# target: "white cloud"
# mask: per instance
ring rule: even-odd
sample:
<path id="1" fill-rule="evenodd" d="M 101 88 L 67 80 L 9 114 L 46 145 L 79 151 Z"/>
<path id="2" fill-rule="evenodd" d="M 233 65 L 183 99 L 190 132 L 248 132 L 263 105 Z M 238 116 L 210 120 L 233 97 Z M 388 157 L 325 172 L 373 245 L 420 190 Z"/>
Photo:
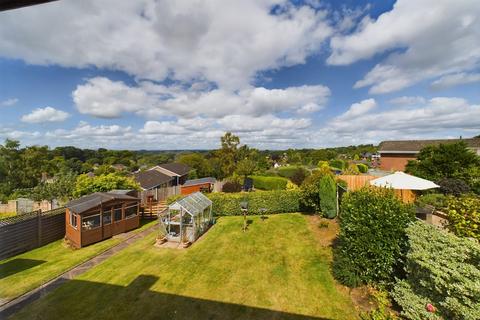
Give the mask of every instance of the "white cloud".
<path id="1" fill-rule="evenodd" d="M 376 101 L 374 99 L 370 98 L 362 101 L 361 102 L 352 104 L 348 110 L 340 116 L 338 117 L 344 121 L 345 121 L 356 118 L 368 112 L 376 107 L 377 105 Z"/>
<path id="2" fill-rule="evenodd" d="M 355 84 L 354 88 L 370 87 L 370 93 L 379 94 L 399 90 L 412 85 L 426 79 L 432 79 L 454 73 L 460 73 L 475 70 L 480 64 L 480 7 L 476 0 L 457 0 L 453 6 L 450 0 L 398 0 L 392 10 L 382 14 L 375 20 L 366 17 L 353 33 L 342 36 L 336 36 L 331 39 L 332 53 L 326 62 L 336 65 L 347 65 L 362 59 L 370 58 L 377 54 L 394 50 L 385 60 L 378 64 L 361 80 Z"/>
<path id="3" fill-rule="evenodd" d="M 438 134 L 445 135 L 445 132 L 457 130 L 463 131 L 468 130 L 480 131 L 480 105 L 469 104 L 465 99 L 460 98 L 436 97 L 431 99 L 422 107 L 413 108 L 411 107 L 400 107 L 391 109 L 384 111 L 368 112 L 354 119 L 354 121 L 344 121 L 343 115 L 334 118 L 324 130 L 343 136 L 361 135 L 362 138 L 367 138 L 369 133 L 375 135 L 378 141 L 383 136 L 392 136 L 399 139 L 409 135 L 428 133 L 430 137 L 436 137 Z"/>
<path id="4" fill-rule="evenodd" d="M 248 88 L 238 91 L 231 91 L 223 89 L 203 90 L 198 90 L 199 85 L 194 85 L 186 88 L 178 85 L 167 86 L 159 85 L 146 81 L 142 81 L 139 86 L 131 87 L 120 81 L 112 81 L 106 78 L 97 77 L 88 80 L 85 84 L 79 85 L 73 93 L 73 98 L 79 112 L 102 118 L 114 118 L 119 117 L 126 112 L 132 112 L 150 118 L 159 118 L 172 115 L 189 118 L 202 116 L 207 117 L 220 118 L 228 115 L 239 114 L 257 116 L 282 112 L 289 112 L 305 114 L 316 112 L 324 107 L 330 94 L 330 90 L 326 87 L 321 85 L 290 87 L 284 89 Z"/>
<path id="5" fill-rule="evenodd" d="M 214 0 L 193 2 L 188 0 L 181 1 L 151 0 L 129 1 L 103 0 L 66 0 L 2 13 L 2 27 L 0 31 L 0 55 L 11 58 L 22 59 L 28 63 L 43 65 L 57 64 L 68 67 L 84 67 L 91 66 L 124 71 L 138 78 L 160 80 L 170 77 L 184 81 L 195 79 L 208 79 L 229 90 L 244 88 L 249 84 L 258 71 L 274 69 L 305 62 L 306 57 L 319 51 L 323 42 L 332 32 L 332 28 L 328 25 L 326 12 L 307 6 L 295 6 L 284 0 L 252 0 L 230 1 Z M 275 6 L 281 8 L 274 14 L 270 13 Z"/>
<path id="6" fill-rule="evenodd" d="M 426 99 L 422 97 L 418 96 L 403 96 L 395 98 L 389 100 L 389 103 L 399 106 L 409 106 L 422 105 L 426 103 Z"/>
<path id="7" fill-rule="evenodd" d="M 22 116 L 21 121 L 29 123 L 55 122 L 61 122 L 65 120 L 70 116 L 67 112 L 63 111 L 50 107 L 43 108 L 38 108 L 34 110 L 30 113 Z"/>
<path id="8" fill-rule="evenodd" d="M 12 106 L 16 104 L 19 100 L 16 98 L 11 98 L 0 102 L 0 106 Z"/>
<path id="9" fill-rule="evenodd" d="M 458 85 L 472 83 L 476 82 L 480 82 L 480 73 L 465 73 L 463 72 L 461 73 L 450 74 L 442 77 L 432 83 L 431 87 L 434 89 L 444 89 Z"/>

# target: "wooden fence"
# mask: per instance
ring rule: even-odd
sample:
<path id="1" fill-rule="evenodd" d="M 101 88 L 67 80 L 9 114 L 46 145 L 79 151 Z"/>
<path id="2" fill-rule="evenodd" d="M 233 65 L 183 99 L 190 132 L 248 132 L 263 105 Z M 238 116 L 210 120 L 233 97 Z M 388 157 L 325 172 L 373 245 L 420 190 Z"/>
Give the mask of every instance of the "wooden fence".
<path id="1" fill-rule="evenodd" d="M 377 176 L 365 175 L 338 175 L 337 177 L 342 180 L 346 182 L 347 184 L 348 191 L 354 191 L 359 189 L 365 186 L 370 186 L 369 181 L 378 178 Z M 413 203 L 416 198 L 416 193 L 411 190 L 397 190 L 393 190 L 399 199 L 406 203 Z"/>
<path id="2" fill-rule="evenodd" d="M 10 257 L 15 255 L 44 245 L 56 240 L 63 238 L 65 234 L 65 207 L 43 212 L 36 211 L 0 220 L 0 260 Z"/>

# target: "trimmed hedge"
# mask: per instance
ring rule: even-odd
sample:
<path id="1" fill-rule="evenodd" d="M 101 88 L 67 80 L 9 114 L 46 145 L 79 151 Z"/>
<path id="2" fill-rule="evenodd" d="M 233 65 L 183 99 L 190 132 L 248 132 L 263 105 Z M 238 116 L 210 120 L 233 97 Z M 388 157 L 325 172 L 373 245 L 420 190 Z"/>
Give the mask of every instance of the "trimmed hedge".
<path id="1" fill-rule="evenodd" d="M 338 245 L 334 250 L 333 274 L 342 283 L 353 287 L 362 284 L 390 283 L 397 271 L 403 269 L 402 258 L 406 251 L 407 239 L 405 230 L 408 224 L 415 219 L 415 214 L 412 206 L 405 205 L 398 199 L 392 189 L 370 188 L 365 187 L 357 191 L 349 192 L 343 196 L 341 207 L 340 222 L 340 233 L 338 239 Z"/>
<path id="2" fill-rule="evenodd" d="M 279 177 L 280 176 L 286 178 L 290 178 L 296 173 L 298 169 L 304 169 L 303 167 L 299 166 L 282 166 L 277 169 Z"/>
<path id="3" fill-rule="evenodd" d="M 393 299 L 403 308 L 402 315 L 408 319 L 456 319 L 469 320 L 480 319 L 480 244 L 475 240 L 458 237 L 450 233 L 440 230 L 436 227 L 418 221 L 410 225 L 407 230 L 409 249 L 407 254 L 405 267 L 406 279 L 397 282 L 392 293 Z M 431 304 L 436 309 L 436 313 L 426 311 L 426 304 Z"/>
<path id="4" fill-rule="evenodd" d="M 253 184 L 256 189 L 265 190 L 285 190 L 288 182 L 289 180 L 285 178 L 281 177 L 261 176 L 250 176 L 253 180 Z"/>
<path id="5" fill-rule="evenodd" d="M 216 216 L 241 215 L 240 202 L 244 201 L 248 201 L 248 214 L 261 214 L 260 209 L 263 208 L 267 209 L 266 214 L 281 213 L 291 213 L 300 211 L 299 201 L 300 191 L 296 190 L 276 190 L 274 191 L 266 191 L 243 193 L 212 193 L 207 195 L 213 203 L 212 207 L 213 213 Z"/>

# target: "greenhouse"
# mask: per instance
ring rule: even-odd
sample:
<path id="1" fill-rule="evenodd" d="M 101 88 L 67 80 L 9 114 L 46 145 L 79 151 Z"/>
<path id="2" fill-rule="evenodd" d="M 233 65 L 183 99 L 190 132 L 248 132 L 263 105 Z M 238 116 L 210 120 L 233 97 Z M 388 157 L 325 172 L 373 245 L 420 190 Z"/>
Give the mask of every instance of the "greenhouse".
<path id="1" fill-rule="evenodd" d="M 167 213 L 161 217 L 161 222 L 166 234 L 166 240 L 175 242 L 186 243 L 192 243 L 195 241 L 208 229 L 212 222 L 212 202 L 203 194 L 199 192 L 195 192 L 169 205 Z"/>

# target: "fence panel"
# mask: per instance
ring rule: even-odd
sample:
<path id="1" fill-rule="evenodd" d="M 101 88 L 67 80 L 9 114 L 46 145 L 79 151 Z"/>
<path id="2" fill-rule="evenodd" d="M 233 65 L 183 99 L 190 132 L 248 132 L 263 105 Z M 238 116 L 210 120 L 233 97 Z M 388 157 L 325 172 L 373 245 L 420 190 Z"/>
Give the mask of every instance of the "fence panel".
<path id="1" fill-rule="evenodd" d="M 44 212 L 36 211 L 5 219 L 0 221 L 0 260 L 10 257 L 23 252 L 28 251 L 51 242 L 62 238 L 65 234 L 65 207 Z"/>
<path id="2" fill-rule="evenodd" d="M 348 191 L 354 191 L 369 185 L 369 181 L 377 178 L 379 177 L 368 175 L 339 175 L 338 178 L 346 182 L 347 184 Z"/>

